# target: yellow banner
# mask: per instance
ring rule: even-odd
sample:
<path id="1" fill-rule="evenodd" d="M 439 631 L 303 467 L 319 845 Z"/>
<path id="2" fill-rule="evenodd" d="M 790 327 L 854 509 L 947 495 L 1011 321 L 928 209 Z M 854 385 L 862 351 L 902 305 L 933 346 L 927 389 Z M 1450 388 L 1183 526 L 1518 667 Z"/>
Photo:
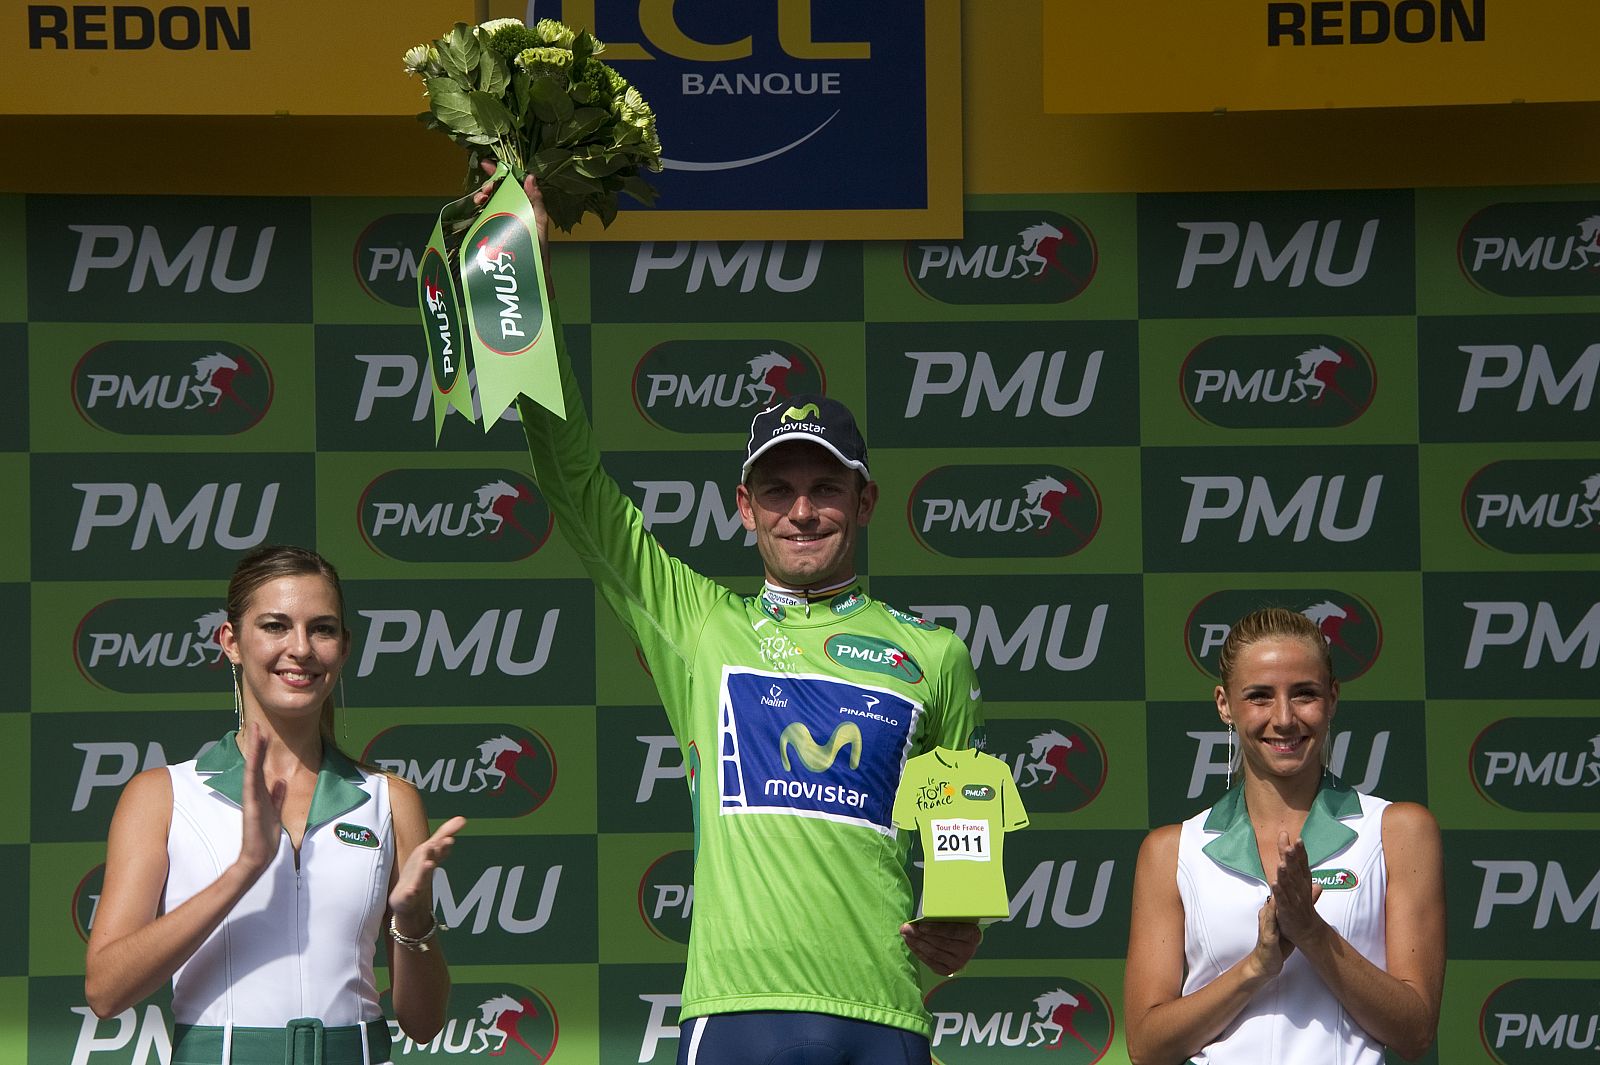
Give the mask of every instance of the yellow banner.
<path id="1" fill-rule="evenodd" d="M 1600 5 L 1586 0 L 1211 0 L 1183 3 L 1172 0 L 1046 0 L 1043 11 L 1045 112 L 1054 114 L 1351 108 L 1600 100 L 1600 68 L 1590 50 L 1600 35 Z"/>
<path id="2" fill-rule="evenodd" d="M 455 20 L 474 22 L 472 0 L 385 0 L 381 3 L 328 3 L 323 0 L 266 0 L 213 4 L 137 0 L 131 3 L 24 3 L 12 8 L 0 33 L 0 64 L 7 72 L 14 112 L 38 115 L 221 115 L 392 116 L 413 114 L 426 108 L 419 81 L 405 76 L 400 59 L 408 47 L 437 36 Z"/>

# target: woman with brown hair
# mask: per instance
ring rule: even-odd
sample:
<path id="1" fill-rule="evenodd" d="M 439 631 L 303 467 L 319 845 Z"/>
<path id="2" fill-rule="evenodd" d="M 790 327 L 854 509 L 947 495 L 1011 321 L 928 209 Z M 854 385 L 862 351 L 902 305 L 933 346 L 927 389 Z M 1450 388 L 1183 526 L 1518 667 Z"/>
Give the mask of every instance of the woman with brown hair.
<path id="1" fill-rule="evenodd" d="M 465 821 L 452 817 L 430 836 L 419 793 L 405 781 L 353 762 L 334 741 L 334 693 L 350 649 L 341 585 L 331 564 L 311 550 L 267 546 L 242 559 L 232 576 L 219 643 L 232 668 L 239 727 L 193 761 L 142 772 L 124 790 L 110 828 L 104 885 L 86 956 L 86 992 L 89 1005 L 101 1018 L 119 1013 L 172 979 L 173 1065 L 255 1065 L 305 1060 L 331 1065 L 372 1065 L 389 1060 L 390 1032 L 378 1005 L 371 955 L 380 929 L 385 928 L 394 1013 L 403 1030 L 418 1043 L 427 1043 L 443 1025 L 449 978 L 432 911 L 432 876 Z"/>
<path id="2" fill-rule="evenodd" d="M 1222 647 L 1214 702 L 1230 734 L 1231 788 L 1215 806 L 1180 824 L 1154 829 L 1141 848 L 1136 871 L 1124 995 L 1128 1056 L 1139 1065 L 1330 1061 L 1350 1065 L 1381 1065 L 1386 1045 L 1410 1060 L 1421 1055 L 1435 1038 L 1443 980 L 1445 922 L 1440 837 L 1434 818 L 1419 804 L 1389 802 L 1351 790 L 1325 769 L 1339 692 L 1326 642 L 1312 621 L 1293 611 L 1274 608 L 1253 612 L 1234 625 Z"/>

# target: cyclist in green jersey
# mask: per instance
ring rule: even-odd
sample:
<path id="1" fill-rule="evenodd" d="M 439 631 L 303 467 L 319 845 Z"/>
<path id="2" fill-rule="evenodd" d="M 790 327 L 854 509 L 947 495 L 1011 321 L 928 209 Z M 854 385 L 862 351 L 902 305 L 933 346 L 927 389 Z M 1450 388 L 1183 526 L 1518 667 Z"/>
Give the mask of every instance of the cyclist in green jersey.
<path id="1" fill-rule="evenodd" d="M 849 410 L 828 396 L 786 396 L 754 417 L 735 494 L 742 523 L 754 536 L 766 579 L 757 595 L 733 592 L 668 555 L 646 529 L 642 515 L 603 469 L 571 366 L 562 354 L 565 418 L 524 400 L 518 406 L 539 485 L 565 537 L 642 652 L 683 753 L 695 825 L 695 902 L 680 1016 L 680 1063 L 710 1065 L 769 1060 L 790 1046 L 834 1047 L 830 1062 L 928 1063 L 931 1019 L 924 1006 L 914 957 L 945 977 L 963 968 L 978 947 L 979 931 L 972 923 L 910 922 L 915 899 L 904 867 L 911 834 L 897 834 L 891 822 L 896 787 L 906 759 L 937 747 L 967 748 L 982 720 L 981 694 L 967 648 L 953 632 L 871 599 L 855 569 L 856 542 L 879 500 L 864 441 Z M 537 188 L 530 179 L 526 190 L 543 220 Z"/>

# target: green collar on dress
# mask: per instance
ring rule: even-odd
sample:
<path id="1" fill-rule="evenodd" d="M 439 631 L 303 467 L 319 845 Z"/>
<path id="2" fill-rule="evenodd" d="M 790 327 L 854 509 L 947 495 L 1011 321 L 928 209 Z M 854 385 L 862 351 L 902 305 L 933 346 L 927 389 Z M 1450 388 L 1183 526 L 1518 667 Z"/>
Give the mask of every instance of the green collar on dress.
<path id="1" fill-rule="evenodd" d="M 322 760 L 306 824 L 307 830 L 334 819 L 366 802 L 371 796 L 361 785 L 364 778 L 357 766 L 335 747 L 324 744 Z M 230 731 L 197 761 L 196 772 L 208 775 L 205 784 L 241 807 L 245 761 L 237 741 L 237 731 Z"/>
<path id="2" fill-rule="evenodd" d="M 1227 792 L 1213 807 L 1204 825 L 1204 831 L 1222 833 L 1203 846 L 1203 853 L 1226 868 L 1266 883 L 1267 879 L 1262 868 L 1255 834 L 1246 807 L 1243 785 Z M 1310 867 L 1314 868 L 1349 845 L 1357 836 L 1356 831 L 1340 820 L 1360 814 L 1361 807 L 1358 793 L 1326 772 L 1301 831 Z"/>

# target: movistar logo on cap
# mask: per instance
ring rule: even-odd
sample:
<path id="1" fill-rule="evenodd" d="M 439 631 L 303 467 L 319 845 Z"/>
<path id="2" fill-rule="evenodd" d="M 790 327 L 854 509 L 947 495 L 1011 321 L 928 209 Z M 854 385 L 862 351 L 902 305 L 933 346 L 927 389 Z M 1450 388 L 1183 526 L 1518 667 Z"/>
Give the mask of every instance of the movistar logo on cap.
<path id="1" fill-rule="evenodd" d="M 789 406 L 780 417 L 780 424 L 793 421 L 797 422 L 820 416 L 820 407 L 814 403 L 809 403 L 802 407 Z"/>
<path id="2" fill-rule="evenodd" d="M 379 840 L 375 832 L 369 827 L 346 823 L 340 823 L 334 826 L 334 833 L 340 841 L 348 845 L 371 849 L 376 849 L 379 845 Z"/>

